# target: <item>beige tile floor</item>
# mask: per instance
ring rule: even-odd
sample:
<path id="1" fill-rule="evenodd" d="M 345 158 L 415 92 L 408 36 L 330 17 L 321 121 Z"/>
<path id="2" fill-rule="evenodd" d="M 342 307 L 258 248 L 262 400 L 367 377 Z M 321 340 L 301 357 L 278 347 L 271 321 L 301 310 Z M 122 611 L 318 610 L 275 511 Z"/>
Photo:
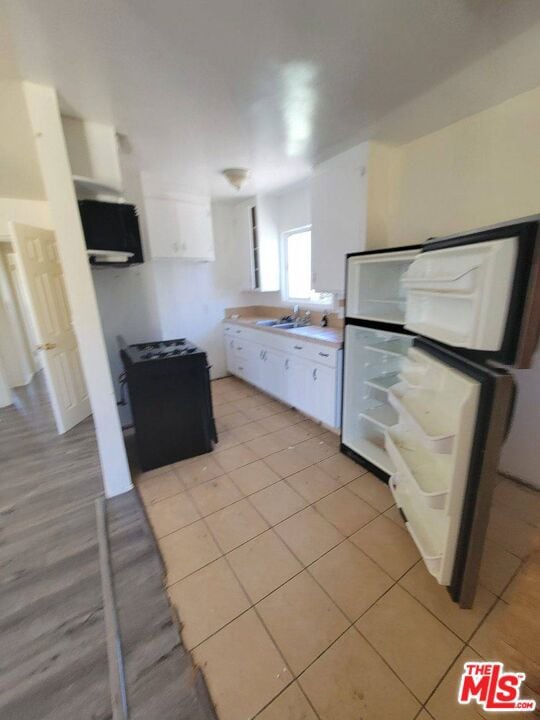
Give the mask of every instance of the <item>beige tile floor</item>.
<path id="1" fill-rule="evenodd" d="M 480 711 L 456 705 L 456 683 L 464 658 L 492 658 L 493 618 L 505 608 L 507 589 L 529 549 L 540 521 L 540 500 L 523 493 L 518 485 L 502 479 L 497 488 L 482 572 L 482 581 L 473 610 L 460 610 L 427 572 L 396 510 L 387 487 L 338 451 L 338 436 L 237 379 L 229 378 L 212 383 L 220 442 L 213 453 L 140 475 L 137 484 L 165 562 L 167 591 L 181 624 L 183 642 L 202 668 L 220 720 L 379 720 L 482 718 Z"/>

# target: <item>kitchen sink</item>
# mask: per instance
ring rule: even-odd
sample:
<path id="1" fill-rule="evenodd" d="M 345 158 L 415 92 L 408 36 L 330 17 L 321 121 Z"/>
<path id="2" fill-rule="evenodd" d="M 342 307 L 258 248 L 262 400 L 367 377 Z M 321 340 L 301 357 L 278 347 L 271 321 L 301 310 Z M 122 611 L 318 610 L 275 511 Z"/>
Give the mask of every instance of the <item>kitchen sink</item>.
<path id="1" fill-rule="evenodd" d="M 255 325 L 261 326 L 272 327 L 282 329 L 290 329 L 296 327 L 296 322 L 281 322 L 278 320 L 259 320 L 261 321 L 256 321 Z"/>

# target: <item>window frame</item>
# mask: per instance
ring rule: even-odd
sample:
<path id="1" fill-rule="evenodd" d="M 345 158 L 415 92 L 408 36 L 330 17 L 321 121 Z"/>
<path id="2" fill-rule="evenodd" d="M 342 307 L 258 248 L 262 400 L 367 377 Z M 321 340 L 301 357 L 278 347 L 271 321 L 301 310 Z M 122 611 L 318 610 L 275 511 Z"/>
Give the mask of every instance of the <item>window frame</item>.
<path id="1" fill-rule="evenodd" d="M 288 249 L 287 245 L 289 237 L 293 235 L 308 232 L 312 235 L 312 224 L 308 224 L 281 232 L 280 253 L 281 294 L 282 301 L 286 303 L 298 304 L 308 309 L 325 309 L 330 311 L 335 309 L 336 296 L 332 293 L 332 298 L 330 302 L 315 302 L 308 298 L 303 298 L 289 297 L 288 292 Z M 310 278 L 312 276 L 310 268 Z"/>

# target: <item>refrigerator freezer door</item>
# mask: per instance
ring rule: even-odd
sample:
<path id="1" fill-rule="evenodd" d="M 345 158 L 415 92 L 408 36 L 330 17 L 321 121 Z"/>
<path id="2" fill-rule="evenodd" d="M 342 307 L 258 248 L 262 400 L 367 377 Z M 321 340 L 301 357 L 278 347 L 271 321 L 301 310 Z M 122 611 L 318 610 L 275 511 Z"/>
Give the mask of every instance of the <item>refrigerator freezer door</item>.
<path id="1" fill-rule="evenodd" d="M 440 584 L 448 586 L 453 599 L 463 607 L 470 607 L 474 598 L 500 448 L 509 416 L 513 387 L 511 377 L 504 372 L 474 363 L 427 340 L 416 338 L 400 373 L 400 381 L 389 389 L 389 401 L 396 411 L 399 420 L 386 433 L 386 449 L 395 467 L 389 486 L 406 519 L 407 527 L 428 568 Z"/>
<path id="2" fill-rule="evenodd" d="M 540 266 L 538 254 L 539 221 L 535 219 L 496 227 L 466 235 L 434 240 L 428 243 L 402 276 L 402 283 L 406 293 L 406 329 L 453 347 L 476 351 L 484 358 L 519 367 L 528 367 L 540 333 Z"/>

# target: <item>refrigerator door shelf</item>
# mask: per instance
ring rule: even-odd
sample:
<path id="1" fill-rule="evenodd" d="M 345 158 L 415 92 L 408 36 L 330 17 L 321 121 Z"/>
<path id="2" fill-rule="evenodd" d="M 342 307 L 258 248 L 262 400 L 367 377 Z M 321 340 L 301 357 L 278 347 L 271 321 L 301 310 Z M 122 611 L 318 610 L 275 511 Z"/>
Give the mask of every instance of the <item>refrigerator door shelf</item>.
<path id="1" fill-rule="evenodd" d="M 429 452 L 419 445 L 412 433 L 402 426 L 397 426 L 388 430 L 386 434 L 386 448 L 400 475 L 407 478 L 427 506 L 436 509 L 445 509 L 451 479 L 452 463 L 450 455 Z"/>
<path id="2" fill-rule="evenodd" d="M 403 275 L 401 284 L 407 296 L 405 328 L 411 332 L 456 348 L 473 351 L 480 361 L 492 360 L 515 367 L 528 368 L 540 333 L 540 254 L 539 250 L 540 218 L 536 217 L 485 229 L 462 235 L 436 239 L 427 242 Z"/>
<path id="3" fill-rule="evenodd" d="M 432 291 L 439 293 L 449 293 L 470 294 L 478 287 L 480 264 L 475 265 L 459 270 L 452 271 L 451 267 L 439 270 L 428 263 L 420 263 L 416 262 L 403 276 L 401 280 L 407 291 L 416 290 Z M 428 254 L 420 257 L 429 258 Z"/>
<path id="4" fill-rule="evenodd" d="M 476 350 L 495 351 L 499 349 L 503 339 L 513 283 L 518 249 L 518 237 L 511 237 L 487 242 L 456 246 L 421 253 L 409 269 L 409 276 L 417 279 L 411 285 L 409 279 L 406 318 L 406 325 L 409 329 L 447 344 Z M 441 283 L 440 278 L 443 273 L 454 278 Z M 407 277 L 403 281 L 407 286 Z M 432 278 L 440 282 L 432 282 Z M 425 278 L 423 282 L 418 279 Z"/>
<path id="5" fill-rule="evenodd" d="M 434 390 L 418 388 L 410 388 L 404 381 L 392 387 L 388 393 L 388 401 L 396 410 L 402 423 L 415 431 L 420 442 L 426 449 L 434 453 L 451 453 L 455 435 L 455 423 L 453 418 L 445 412 L 444 403 L 444 396 Z M 443 402 L 443 407 L 441 407 L 441 398 Z"/>
<path id="6" fill-rule="evenodd" d="M 406 383 L 410 387 L 421 387 L 425 381 L 425 377 L 428 371 L 426 366 L 414 361 L 411 357 L 407 357 L 403 361 L 399 375 L 399 381 Z"/>
<path id="7" fill-rule="evenodd" d="M 406 521 L 406 527 L 416 545 L 429 572 L 442 584 L 449 582 L 449 578 L 443 577 L 443 560 L 445 541 L 448 523 L 443 511 L 426 508 L 419 503 L 414 491 L 405 478 L 398 473 L 392 476 L 389 481 L 389 486 L 397 506 L 402 511 Z"/>

